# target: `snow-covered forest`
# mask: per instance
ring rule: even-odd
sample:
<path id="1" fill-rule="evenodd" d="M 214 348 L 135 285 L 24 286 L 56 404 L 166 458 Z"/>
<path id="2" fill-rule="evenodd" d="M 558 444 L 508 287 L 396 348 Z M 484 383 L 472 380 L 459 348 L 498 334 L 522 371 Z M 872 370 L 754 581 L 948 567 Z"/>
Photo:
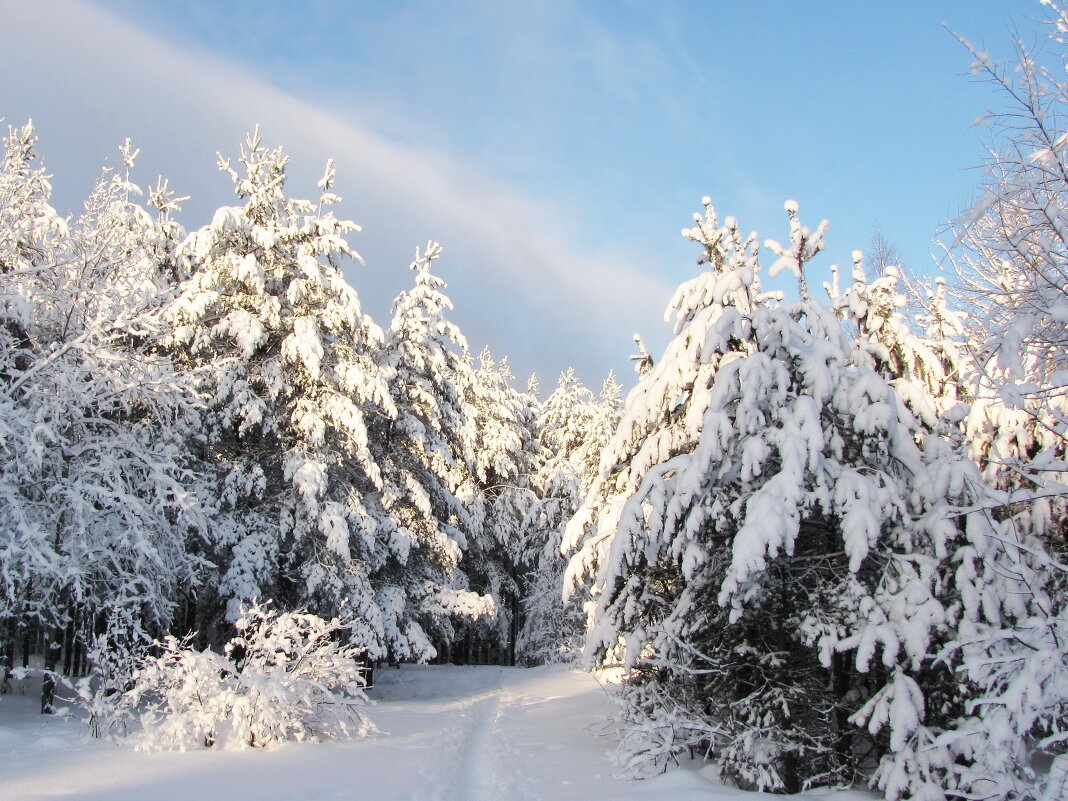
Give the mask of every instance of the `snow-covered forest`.
<path id="1" fill-rule="evenodd" d="M 42 713 L 76 709 L 95 737 L 146 750 L 264 747 L 290 740 L 360 739 L 377 730 L 367 691 L 377 672 L 400 663 L 517 666 L 570 664 L 613 677 L 618 768 L 629 778 L 652 778 L 683 763 L 713 764 L 721 780 L 742 789 L 778 792 L 870 787 L 888 800 L 1056 801 L 1068 796 L 1068 11 L 1054 4 L 1049 42 L 1002 65 L 974 49 L 975 69 L 1001 104 L 991 120 L 991 153 L 973 203 L 948 227 L 942 276 L 911 275 L 884 256 L 854 252 L 839 270 L 826 221 L 806 227 L 797 203 L 786 201 L 781 238 L 764 240 L 705 200 L 683 235 L 695 245 L 700 269 L 667 303 L 673 338 L 662 354 L 648 354 L 639 337 L 634 379 L 610 375 L 590 389 L 568 368 L 551 384 L 517 380 L 503 355 L 469 345 L 435 265 L 448 255 L 436 241 L 413 245 L 410 286 L 395 298 L 390 319 L 371 320 L 341 268 L 358 257 L 358 224 L 334 216 L 336 172 L 328 162 L 314 198 L 287 195 L 287 156 L 256 130 L 218 167 L 232 178 L 236 201 L 190 232 L 180 224 L 181 203 L 164 180 L 141 188 L 134 144 L 120 146 L 121 166 L 105 170 L 77 217 L 55 211 L 32 123 L 9 127 L 0 168 L 0 683 L 0 724 L 13 690 L 37 679 Z M 776 275 L 792 278 L 789 291 L 767 289 Z"/>

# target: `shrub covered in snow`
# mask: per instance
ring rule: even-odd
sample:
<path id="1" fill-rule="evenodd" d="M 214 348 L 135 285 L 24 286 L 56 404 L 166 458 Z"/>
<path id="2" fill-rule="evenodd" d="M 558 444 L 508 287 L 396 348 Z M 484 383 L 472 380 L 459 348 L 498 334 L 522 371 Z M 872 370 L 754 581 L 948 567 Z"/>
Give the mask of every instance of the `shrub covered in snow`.
<path id="1" fill-rule="evenodd" d="M 286 740 L 338 739 L 366 735 L 372 728 L 362 709 L 367 703 L 360 661 L 363 652 L 342 643 L 345 626 L 336 618 L 329 621 L 305 612 L 281 612 L 255 603 L 245 608 L 235 625 L 239 634 L 226 645 L 224 653 L 190 648 L 189 641 L 168 637 L 158 643 L 158 653 L 144 657 L 132 677 L 132 687 L 116 702 L 137 710 L 142 727 L 135 737 L 139 748 L 146 750 L 179 750 L 215 746 L 227 748 L 262 747 Z"/>
<path id="2" fill-rule="evenodd" d="M 127 736 L 132 710 L 132 698 L 126 694 L 144 651 L 143 645 L 112 631 L 111 637 L 107 634 L 98 635 L 88 643 L 87 656 L 92 668 L 91 672 L 73 684 L 74 699 L 88 715 L 87 722 L 93 738 L 119 738 Z"/>

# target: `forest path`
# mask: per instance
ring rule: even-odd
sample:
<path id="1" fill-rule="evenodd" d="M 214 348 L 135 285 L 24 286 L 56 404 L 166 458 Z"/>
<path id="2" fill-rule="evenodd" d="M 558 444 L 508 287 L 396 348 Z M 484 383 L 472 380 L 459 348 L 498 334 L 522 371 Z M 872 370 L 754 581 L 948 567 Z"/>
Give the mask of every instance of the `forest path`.
<path id="1" fill-rule="evenodd" d="M 495 667 L 476 667 L 452 675 L 453 681 L 425 682 L 427 676 L 440 676 L 433 667 L 416 678 L 411 673 L 383 671 L 371 695 L 376 697 L 375 712 L 387 712 L 382 728 L 390 726 L 390 735 L 417 730 L 424 736 L 418 738 L 444 759 L 414 761 L 425 764 L 421 770 L 423 785 L 411 798 L 429 801 L 526 801 L 533 798 L 524 767 L 527 757 L 516 748 L 513 717 L 529 700 L 509 689 L 517 677 L 515 670 Z"/>
<path id="2" fill-rule="evenodd" d="M 498 793 L 501 784 L 495 766 L 496 755 L 493 751 L 495 744 L 495 725 L 501 711 L 503 693 L 499 691 L 479 702 L 470 714 L 475 718 L 465 737 L 460 768 L 461 790 L 456 799 L 469 799 L 473 801 L 491 801 L 498 797 L 506 797 L 518 800 L 516 796 L 510 793 L 506 796 Z"/>
<path id="3" fill-rule="evenodd" d="M 408 666 L 382 670 L 369 694 L 375 702 L 367 711 L 379 732 L 367 738 L 350 742 L 290 743 L 265 750 L 138 753 L 128 745 L 89 739 L 82 721 L 38 715 L 35 695 L 0 697 L 0 799 L 6 801 L 189 801 L 426 801 L 586 801 L 597 798 L 619 801 L 756 801 L 762 796 L 722 787 L 704 770 L 681 770 L 644 782 L 631 782 L 614 776 L 615 737 L 592 734 L 611 712 L 611 700 L 593 675 L 560 668 Z M 838 794 L 833 801 L 875 801 L 871 794 Z M 830 801 L 826 795 L 813 794 L 813 800 Z"/>

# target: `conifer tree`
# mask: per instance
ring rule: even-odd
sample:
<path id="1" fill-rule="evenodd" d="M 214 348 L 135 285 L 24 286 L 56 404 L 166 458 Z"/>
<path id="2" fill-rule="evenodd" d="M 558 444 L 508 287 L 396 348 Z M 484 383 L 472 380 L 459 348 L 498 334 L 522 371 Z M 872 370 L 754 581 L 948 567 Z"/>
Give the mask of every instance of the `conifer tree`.
<path id="1" fill-rule="evenodd" d="M 980 792 L 987 798 L 1030 798 L 1052 793 L 1063 780 L 1053 772 L 1042 783 L 1031 770 L 1033 742 L 1044 751 L 1066 730 L 1065 683 L 1068 667 L 1060 648 L 1066 625 L 1063 587 L 1068 573 L 1046 550 L 1057 543 L 1050 496 L 1035 497 L 1023 468 L 1034 456 L 1036 417 L 1024 410 L 1007 406 L 994 389 L 997 367 L 980 368 L 973 357 L 983 349 L 968 345 L 965 312 L 952 307 L 944 279 L 938 278 L 913 305 L 922 310 L 916 319 L 926 330 L 914 331 L 899 312 L 907 303 L 897 291 L 898 271 L 888 264 L 879 279 L 869 285 L 855 253 L 853 286 L 840 297 L 834 292 L 835 307 L 855 324 L 855 346 L 870 365 L 890 381 L 925 431 L 941 435 L 969 453 L 994 491 L 984 495 L 989 508 L 972 513 L 992 517 L 979 526 L 990 529 L 960 549 L 956 581 L 963 594 L 961 609 L 939 658 L 954 669 L 959 685 L 969 688 L 954 699 L 960 717 L 943 719 L 938 735 L 901 760 L 884 759 L 880 780 L 889 794 L 948 789 L 960 794 Z"/>
<path id="2" fill-rule="evenodd" d="M 561 599 L 564 572 L 567 562 L 560 549 L 565 525 L 578 509 L 596 474 L 601 449 L 614 430 L 621 408 L 620 387 L 611 373 L 606 380 L 599 400 L 583 386 L 570 369 L 560 375 L 557 387 L 544 403 L 538 421 L 539 439 L 542 445 L 540 464 L 533 477 L 537 500 L 532 504 L 526 523 L 523 563 L 526 567 L 522 625 L 518 645 L 521 663 L 532 664 L 573 661 L 580 652 L 585 629 L 584 599 L 576 597 L 565 605 Z"/>
<path id="3" fill-rule="evenodd" d="M 602 385 L 597 401 L 593 405 L 592 418 L 587 435 L 574 455 L 582 470 L 584 493 L 597 477 L 600 467 L 602 451 L 615 432 L 624 408 L 623 388 L 611 370 Z"/>
<path id="4" fill-rule="evenodd" d="M 636 770 L 659 768 L 682 750 L 695 748 L 720 762 L 727 776 L 744 787 L 793 791 L 824 784 L 850 784 L 861 774 L 861 754 L 882 758 L 875 780 L 890 799 L 927 792 L 946 780 L 959 753 L 935 747 L 939 733 L 964 710 L 952 669 L 937 658 L 965 620 L 985 614 L 973 602 L 979 595 L 1008 602 L 1012 590 L 988 571 L 976 571 L 976 556 L 997 549 L 997 531 L 983 515 L 959 516 L 987 496 L 974 465 L 947 440 L 929 432 L 904 401 L 923 392 L 919 384 L 902 394 L 872 363 L 831 309 L 803 294 L 800 303 L 778 303 L 760 291 L 758 243 L 729 218 L 721 225 L 707 200 L 705 213 L 685 235 L 702 246 L 708 271 L 679 287 L 669 309 L 676 337 L 631 394 L 617 433 L 604 452 L 600 477 L 568 529 L 566 545 L 578 548 L 569 568 L 570 587 L 591 574 L 597 605 L 585 652 L 591 662 L 619 659 L 626 669 L 624 750 Z M 804 265 L 822 249 L 825 224 L 812 233 L 798 222 L 796 205 L 786 204 L 792 230 L 789 246 L 767 243 L 778 258 L 773 268 L 803 276 Z"/>
<path id="5" fill-rule="evenodd" d="M 317 203 L 286 198 L 284 191 L 286 156 L 263 145 L 258 133 L 249 136 L 241 150 L 242 173 L 220 158 L 220 168 L 230 174 L 244 206 L 219 208 L 210 224 L 191 235 L 182 250 L 194 268 L 172 310 L 174 349 L 190 353 L 189 367 L 202 376 L 202 391 L 213 399 L 208 421 L 205 460 L 217 470 L 217 505 L 213 559 L 219 563 L 218 592 L 232 621 L 245 600 L 271 598 L 283 609 L 307 608 L 328 618 L 341 613 L 353 620 L 352 639 L 373 659 L 426 659 L 434 654 L 427 629 L 443 610 L 439 577 L 451 558 L 437 542 L 428 542 L 399 522 L 397 503 L 405 491 L 390 485 L 377 458 L 381 450 L 372 440 L 372 433 L 396 419 L 397 410 L 389 392 L 390 368 L 375 362 L 384 333 L 362 312 L 356 292 L 344 281 L 338 259 L 354 256 L 344 237 L 358 226 L 334 217 L 327 207 L 338 199 L 332 191 L 335 170 L 328 162 Z"/>
<path id="6" fill-rule="evenodd" d="M 1065 599 L 1068 570 L 1056 556 L 1063 547 L 1063 496 L 1056 490 L 1062 441 L 1056 430 L 1041 422 L 1055 418 L 1056 394 L 1011 402 L 1003 390 L 1015 381 L 991 355 L 988 324 L 1004 325 L 1005 316 L 983 314 L 969 322 L 967 312 L 953 307 L 945 280 L 938 278 L 915 303 L 924 332 L 913 331 L 898 311 L 906 302 L 897 292 L 898 272 L 889 266 L 875 282 L 868 284 L 857 259 L 852 287 L 834 302 L 856 326 L 855 347 L 866 352 L 867 361 L 890 381 L 924 428 L 965 446 L 991 488 L 984 502 L 989 532 L 960 549 L 956 583 L 962 590 L 961 608 L 940 658 L 954 669 L 959 685 L 967 689 L 955 699 L 960 717 L 944 720 L 938 735 L 897 761 L 885 759 L 880 779 L 888 793 L 938 793 L 944 790 L 991 799 L 1058 798 L 1068 787 L 1068 762 L 1059 755 L 1045 777 L 1034 772 L 1035 751 L 1055 755 L 1068 727 L 1068 665 L 1063 646 L 1068 627 Z M 1009 296 L 1022 277 L 1007 261 L 997 271 Z M 990 219 L 979 227 L 990 237 Z M 998 217 L 1003 225 L 1014 217 Z"/>
<path id="7" fill-rule="evenodd" d="M 477 493 L 470 506 L 473 522 L 472 537 L 469 543 L 466 571 L 474 590 L 493 596 L 500 614 L 491 629 L 472 631 L 505 664 L 513 664 L 522 593 L 524 522 L 535 497 L 530 481 L 538 447 L 537 437 L 534 431 L 533 398 L 516 390 L 511 383 L 513 376 L 506 359 L 495 360 L 487 347 L 480 353 L 468 391 L 468 405 L 471 410 L 464 436 L 470 444 Z"/>
<path id="8" fill-rule="evenodd" d="M 900 393 L 911 411 L 928 429 L 938 428 L 940 416 L 956 406 L 967 396 L 965 357 L 956 315 L 947 307 L 944 281 L 936 285 L 919 304 L 926 312 L 918 322 L 929 321 L 928 331 L 918 332 L 902 313 L 908 304 L 899 267 L 890 264 L 884 265 L 875 280 L 869 281 L 864 269 L 861 252 L 855 251 L 853 255 L 852 285 L 839 295 L 836 284 L 829 288 L 833 307 L 846 319 L 856 333 L 854 358 L 887 379 Z"/>
<path id="9" fill-rule="evenodd" d="M 464 436 L 474 411 L 467 404 L 472 379 L 467 342 L 461 331 L 444 316 L 454 305 L 443 292 L 447 284 L 430 270 L 442 251 L 440 244 L 431 241 L 422 253 L 417 250 L 411 268 L 416 274 L 415 287 L 400 294 L 393 305 L 393 319 L 385 341 L 384 359 L 391 369 L 390 388 L 398 412 L 395 420 L 384 421 L 381 462 L 395 494 L 389 503 L 395 517 L 416 543 L 431 553 L 422 563 L 435 569 L 425 580 L 440 586 L 437 591 L 442 612 L 432 633 L 446 644 L 457 635 L 452 617 L 470 620 L 495 617 L 494 597 L 468 592 L 468 581 L 460 563 L 474 536 L 474 523 L 468 508 L 477 495 L 471 446 Z"/>
<path id="10" fill-rule="evenodd" d="M 4 460 L 0 467 L 0 582 L 0 643 L 0 669 L 14 667 L 16 645 L 27 625 L 47 616 L 44 599 L 38 596 L 32 565 L 52 565 L 51 560 L 35 560 L 40 515 L 25 490 L 35 477 L 24 472 L 19 451 L 33 429 L 34 417 L 30 400 L 17 384 L 34 360 L 32 286 L 36 273 L 45 268 L 55 238 L 66 232 L 66 226 L 49 203 L 51 188 L 44 169 L 36 163 L 35 138 L 32 123 L 18 128 L 9 127 L 0 168 L 0 446 Z"/>

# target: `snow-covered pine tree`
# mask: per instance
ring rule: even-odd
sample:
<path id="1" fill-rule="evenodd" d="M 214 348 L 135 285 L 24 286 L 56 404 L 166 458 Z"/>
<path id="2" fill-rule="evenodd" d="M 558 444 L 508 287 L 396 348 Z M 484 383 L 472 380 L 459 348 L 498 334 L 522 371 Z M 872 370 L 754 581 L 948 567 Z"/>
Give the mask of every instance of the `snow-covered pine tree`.
<path id="1" fill-rule="evenodd" d="M 943 414 L 951 411 L 953 420 L 964 412 L 958 406 L 969 394 L 967 388 L 967 362 L 960 324 L 960 314 L 948 308 L 944 279 L 939 281 L 923 298 L 913 297 L 914 303 L 925 311 L 917 322 L 928 324 L 925 331 L 917 331 L 903 313 L 909 302 L 910 287 L 903 287 L 900 267 L 885 263 L 875 280 L 869 281 L 865 273 L 862 253 L 853 251 L 852 285 L 842 293 L 838 292 L 836 267 L 834 282 L 828 289 L 833 307 L 849 322 L 855 334 L 854 359 L 880 374 L 895 387 L 913 414 L 928 428 L 933 430 L 951 421 L 939 421 Z"/>
<path id="2" fill-rule="evenodd" d="M 387 484 L 369 432 L 398 414 L 388 389 L 390 369 L 374 362 L 383 342 L 383 332 L 362 312 L 356 292 L 343 278 L 338 259 L 354 255 L 344 237 L 358 226 L 332 215 L 334 167 L 328 162 L 317 202 L 287 198 L 284 193 L 286 157 L 280 148 L 267 149 L 256 132 L 241 148 L 241 173 L 220 157 L 220 168 L 229 173 L 244 205 L 219 208 L 210 224 L 192 234 L 182 248 L 193 270 L 171 310 L 174 350 L 189 354 L 185 365 L 198 373 L 202 390 L 213 399 L 206 432 L 205 459 L 217 473 L 213 560 L 221 567 L 216 590 L 230 621 L 235 620 L 244 601 L 270 598 L 283 610 L 306 608 L 327 618 L 341 613 L 354 620 L 352 638 L 373 659 L 427 659 L 434 653 L 425 627 L 441 613 L 439 587 L 426 581 L 449 564 L 438 542 L 422 543 L 394 517 L 389 505 L 397 492 Z M 205 601 L 197 627 L 214 642 L 224 641 L 217 608 Z M 443 566 L 422 564 L 441 558 Z"/>
<path id="3" fill-rule="evenodd" d="M 581 467 L 584 483 L 584 494 L 596 478 L 600 467 L 602 451 L 615 433 L 623 411 L 623 388 L 616 378 L 614 371 L 610 371 L 602 385 L 600 393 L 593 407 L 591 423 L 586 438 L 573 455 Z"/>
<path id="4" fill-rule="evenodd" d="M 33 414 L 24 392 L 12 387 L 33 360 L 31 285 L 36 274 L 45 264 L 55 238 L 66 232 L 66 226 L 49 203 L 51 188 L 43 167 L 37 164 L 34 148 L 36 140 L 31 123 L 19 128 L 9 127 L 0 168 L 0 448 L 5 459 L 0 467 L 0 614 L 0 674 L 15 667 L 16 643 L 24 638 L 26 626 L 35 619 L 32 582 L 25 581 L 26 553 L 17 535 L 21 527 L 34 526 L 23 506 L 23 477 L 19 475 L 18 448 L 34 425 Z"/>
<path id="5" fill-rule="evenodd" d="M 900 779 L 913 771 L 926 774 L 928 785 L 943 785 L 956 793 L 992 799 L 1060 798 L 1068 789 L 1068 759 L 1057 755 L 1068 730 L 1068 663 L 1063 646 L 1068 630 L 1065 596 L 1068 569 L 1047 550 L 1063 548 L 1063 496 L 1057 495 L 1058 451 L 1064 449 L 1056 430 L 1047 425 L 1058 401 L 1055 394 L 1017 404 L 1007 403 L 999 388 L 1015 383 L 991 355 L 991 334 L 984 320 L 1004 320 L 1003 309 L 987 316 L 983 308 L 999 304 L 998 297 L 1012 297 L 1022 277 L 1007 261 L 994 271 L 1003 281 L 1000 291 L 987 296 L 974 296 L 975 284 L 963 294 L 978 306 L 969 327 L 968 313 L 952 306 L 946 282 L 939 277 L 916 302 L 925 332 L 914 332 L 898 311 L 906 302 L 897 292 L 898 274 L 892 266 L 869 285 L 856 259 L 853 286 L 834 302 L 855 324 L 857 348 L 867 353 L 866 361 L 891 381 L 913 412 L 925 425 L 965 445 L 990 485 L 1000 491 L 989 498 L 993 547 L 981 548 L 982 539 L 963 549 L 961 575 L 980 595 L 964 598 L 954 640 L 940 655 L 969 689 L 960 706 L 961 717 L 947 724 L 936 740 L 939 747 L 922 748 L 923 759 L 897 768 Z M 1036 775 L 1032 768 L 1037 752 L 1055 761 L 1049 773 Z M 1046 487 L 1040 491 L 1034 478 L 1044 474 Z M 1038 412 L 1048 415 L 1044 425 Z"/>
<path id="6" fill-rule="evenodd" d="M 564 527 L 577 510 L 596 475 L 601 449 L 614 430 L 621 410 L 620 387 L 611 373 L 605 381 L 599 401 L 576 378 L 571 368 L 560 375 L 557 386 L 544 403 L 538 421 L 538 429 L 542 450 L 539 467 L 531 480 L 537 497 L 530 509 L 526 523 L 523 563 L 526 567 L 522 625 L 517 645 L 520 663 L 539 664 L 574 660 L 580 652 L 585 632 L 585 615 L 580 597 L 566 604 L 560 600 L 567 560 L 560 551 Z"/>
<path id="7" fill-rule="evenodd" d="M 1068 17 L 1060 3 L 1050 3 L 1055 66 L 1045 65 L 1017 39 L 1018 66 L 1010 71 L 974 49 L 976 71 L 1009 95 L 1014 109 L 994 120 L 995 144 L 980 199 L 953 226 L 954 244 L 946 251 L 958 268 L 960 283 L 950 291 L 940 279 L 921 302 L 926 333 L 920 346 L 900 346 L 902 327 L 876 307 L 875 326 L 864 323 L 863 286 L 844 307 L 854 310 L 859 339 L 876 344 L 870 353 L 899 390 L 907 390 L 909 373 L 932 397 L 946 434 L 962 439 L 995 493 L 987 500 L 990 530 L 985 547 L 980 537 L 962 550 L 957 582 L 965 585 L 955 637 L 941 655 L 966 689 L 959 719 L 949 722 L 934 742 L 882 774 L 888 787 L 945 788 L 959 795 L 998 799 L 1061 798 L 1068 790 L 1068 759 L 1062 752 L 1068 729 L 1068 659 L 1064 646 L 1068 625 L 1066 497 L 1065 433 L 1068 416 L 1063 368 L 1064 264 L 1065 165 L 1063 56 Z M 1035 775 L 1033 763 L 1053 760 L 1048 773 Z M 905 396 L 912 410 L 930 424 L 914 397 Z M 904 339 L 919 340 L 906 330 Z"/>
<path id="8" fill-rule="evenodd" d="M 3 161 L 0 165 L 0 274 L 4 281 L 3 309 L 5 320 L 21 320 L 23 329 L 29 326 L 28 302 L 18 297 L 26 292 L 25 286 L 43 263 L 51 240 L 66 233 L 67 227 L 50 203 L 51 186 L 44 168 L 38 164 L 35 150 L 36 138 L 32 122 L 18 128 L 10 127 L 4 141 Z"/>
<path id="9" fill-rule="evenodd" d="M 946 723 L 936 742 L 942 747 L 922 747 L 923 759 L 897 766 L 882 776 L 888 788 L 918 790 L 924 783 L 993 799 L 1057 797 L 1064 789 L 1066 763 L 1039 780 L 1031 769 L 1034 749 L 1053 753 L 1068 724 L 1068 667 L 1061 645 L 1068 631 L 1063 589 L 1068 573 L 1045 551 L 1054 527 L 1050 497 L 1033 498 L 1033 485 L 1022 468 L 1034 455 L 1036 416 L 1005 404 L 993 389 L 997 367 L 978 368 L 966 343 L 965 312 L 951 307 L 945 281 L 940 278 L 914 304 L 923 310 L 917 321 L 927 327 L 923 334 L 913 331 L 898 311 L 907 304 L 896 290 L 898 272 L 888 265 L 878 280 L 868 284 L 855 254 L 854 285 L 834 303 L 855 324 L 857 355 L 888 379 L 923 426 L 965 446 L 991 486 L 1003 492 L 989 496 L 990 532 L 961 549 L 960 583 L 981 597 L 965 595 L 954 639 L 940 655 L 970 689 L 957 703 L 962 716 Z"/>
<path id="10" fill-rule="evenodd" d="M 571 368 L 560 375 L 556 387 L 543 404 L 537 427 L 542 449 L 537 470 L 531 478 L 535 498 L 528 513 L 523 532 L 524 543 L 520 560 L 525 574 L 522 621 L 517 641 L 518 661 L 523 664 L 568 661 L 576 656 L 581 645 L 584 619 L 576 603 L 565 607 L 560 600 L 564 560 L 560 552 L 562 529 L 579 506 L 588 483 L 580 473 L 581 466 L 571 459 L 588 437 L 592 423 L 594 400 L 592 393 L 580 383 Z"/>
<path id="11" fill-rule="evenodd" d="M 77 644 L 99 634 L 142 641 L 166 628 L 172 619 L 179 585 L 195 582 L 198 563 L 186 550 L 187 537 L 204 523 L 190 493 L 186 439 L 198 420 L 189 386 L 158 351 L 174 247 L 174 229 L 149 215 L 131 200 L 139 191 L 128 178 L 136 154 L 127 143 L 121 150 L 125 167 L 102 178 L 86 203 L 86 211 L 69 230 L 47 210 L 47 187 L 39 171 L 27 168 L 33 138 L 27 129 L 9 138 L 4 181 L 30 181 L 5 197 L 34 198 L 19 209 L 8 208 L 4 216 L 17 218 L 6 234 L 18 255 L 6 278 L 17 282 L 25 311 L 19 316 L 20 335 L 2 385 L 0 404 L 8 408 L 0 443 L 4 451 L 0 534 L 3 557 L 4 618 L 43 632 L 45 666 L 70 671 Z M 51 680 L 45 680 L 44 707 L 50 703 Z M 31 244 L 25 232 L 48 231 Z"/>
<path id="12" fill-rule="evenodd" d="M 593 422 L 595 401 L 593 393 L 582 384 L 576 376 L 572 367 L 559 375 L 556 387 L 543 404 L 538 421 L 538 436 L 547 453 L 569 457 L 580 449 L 587 438 Z"/>
<path id="13" fill-rule="evenodd" d="M 513 377 L 505 357 L 497 362 L 486 347 L 479 355 L 477 367 L 472 365 L 473 379 L 468 388 L 467 406 L 473 413 L 468 417 L 464 437 L 470 446 L 477 493 L 469 507 L 473 523 L 472 534 L 468 547 L 466 572 L 474 590 L 494 597 L 499 613 L 492 628 L 478 627 L 469 630 L 469 659 L 513 664 L 522 594 L 524 523 L 535 496 L 530 484 L 539 445 L 535 431 L 536 399 L 512 387 Z"/>
<path id="14" fill-rule="evenodd" d="M 392 370 L 388 383 L 398 412 L 395 419 L 377 421 L 382 429 L 374 443 L 381 448 L 380 462 L 392 491 L 387 503 L 395 518 L 412 539 L 413 547 L 431 550 L 416 566 L 433 571 L 424 578 L 429 593 L 435 596 L 440 609 L 429 632 L 447 653 L 457 632 L 453 618 L 474 621 L 493 618 L 497 612 L 492 597 L 471 593 L 460 560 L 474 535 L 472 518 L 468 508 L 477 495 L 471 447 L 464 435 L 474 410 L 467 406 L 472 375 L 466 339 L 457 326 L 446 319 L 446 312 L 454 307 L 443 291 L 447 284 L 430 270 L 443 249 L 432 241 L 421 254 L 417 249 L 411 268 L 416 274 L 414 287 L 401 293 L 393 303 L 393 318 L 385 341 L 384 360 Z"/>
<path id="15" fill-rule="evenodd" d="M 937 656 L 958 630 L 962 618 L 983 614 L 973 599 L 1008 597 L 998 578 L 975 568 L 978 555 L 997 548 L 996 532 L 983 516 L 954 516 L 986 498 L 975 464 L 913 417 L 899 392 L 859 354 L 833 310 L 814 300 L 778 304 L 760 291 L 756 234 L 743 238 L 733 218 L 720 224 L 707 198 L 705 213 L 685 235 L 702 246 L 708 271 L 679 287 L 668 310 L 676 338 L 629 396 L 618 431 L 603 454 L 601 475 L 567 532 L 566 546 L 578 547 L 568 571 L 571 588 L 592 576 L 597 605 L 585 652 L 592 663 L 619 659 L 626 669 L 624 754 L 636 770 L 660 768 L 682 750 L 695 749 L 720 762 L 727 777 L 745 787 L 783 790 L 856 781 L 866 764 L 880 763 L 874 779 L 888 797 L 937 797 L 963 754 L 938 745 L 937 734 L 964 710 L 955 675 Z M 804 264 L 822 248 L 823 225 L 814 233 L 801 226 L 790 202 L 791 244 L 767 243 L 778 258 L 773 268 L 802 276 Z"/>
<path id="16" fill-rule="evenodd" d="M 969 753 L 971 760 L 957 768 L 955 780 L 962 793 L 978 793 L 991 801 L 1052 801 L 1068 795 L 1068 758 L 1063 747 L 1068 738 L 1068 647 L 1068 528 L 1066 524 L 1068 472 L 1062 423 L 1054 422 L 1067 419 L 1062 398 L 1053 393 L 1027 398 L 1017 394 L 1018 379 L 1006 373 L 983 346 L 987 333 L 973 324 L 971 355 L 972 396 L 960 425 L 971 456 L 978 463 L 987 482 L 999 491 L 986 511 L 997 524 L 1001 547 L 984 552 L 974 569 L 1001 578 L 1000 584 L 1009 586 L 1014 603 L 981 597 L 984 613 L 963 629 L 945 653 L 974 689 L 964 716 L 939 739 Z M 1052 759 L 1049 769 L 1036 774 L 1033 765 Z"/>

